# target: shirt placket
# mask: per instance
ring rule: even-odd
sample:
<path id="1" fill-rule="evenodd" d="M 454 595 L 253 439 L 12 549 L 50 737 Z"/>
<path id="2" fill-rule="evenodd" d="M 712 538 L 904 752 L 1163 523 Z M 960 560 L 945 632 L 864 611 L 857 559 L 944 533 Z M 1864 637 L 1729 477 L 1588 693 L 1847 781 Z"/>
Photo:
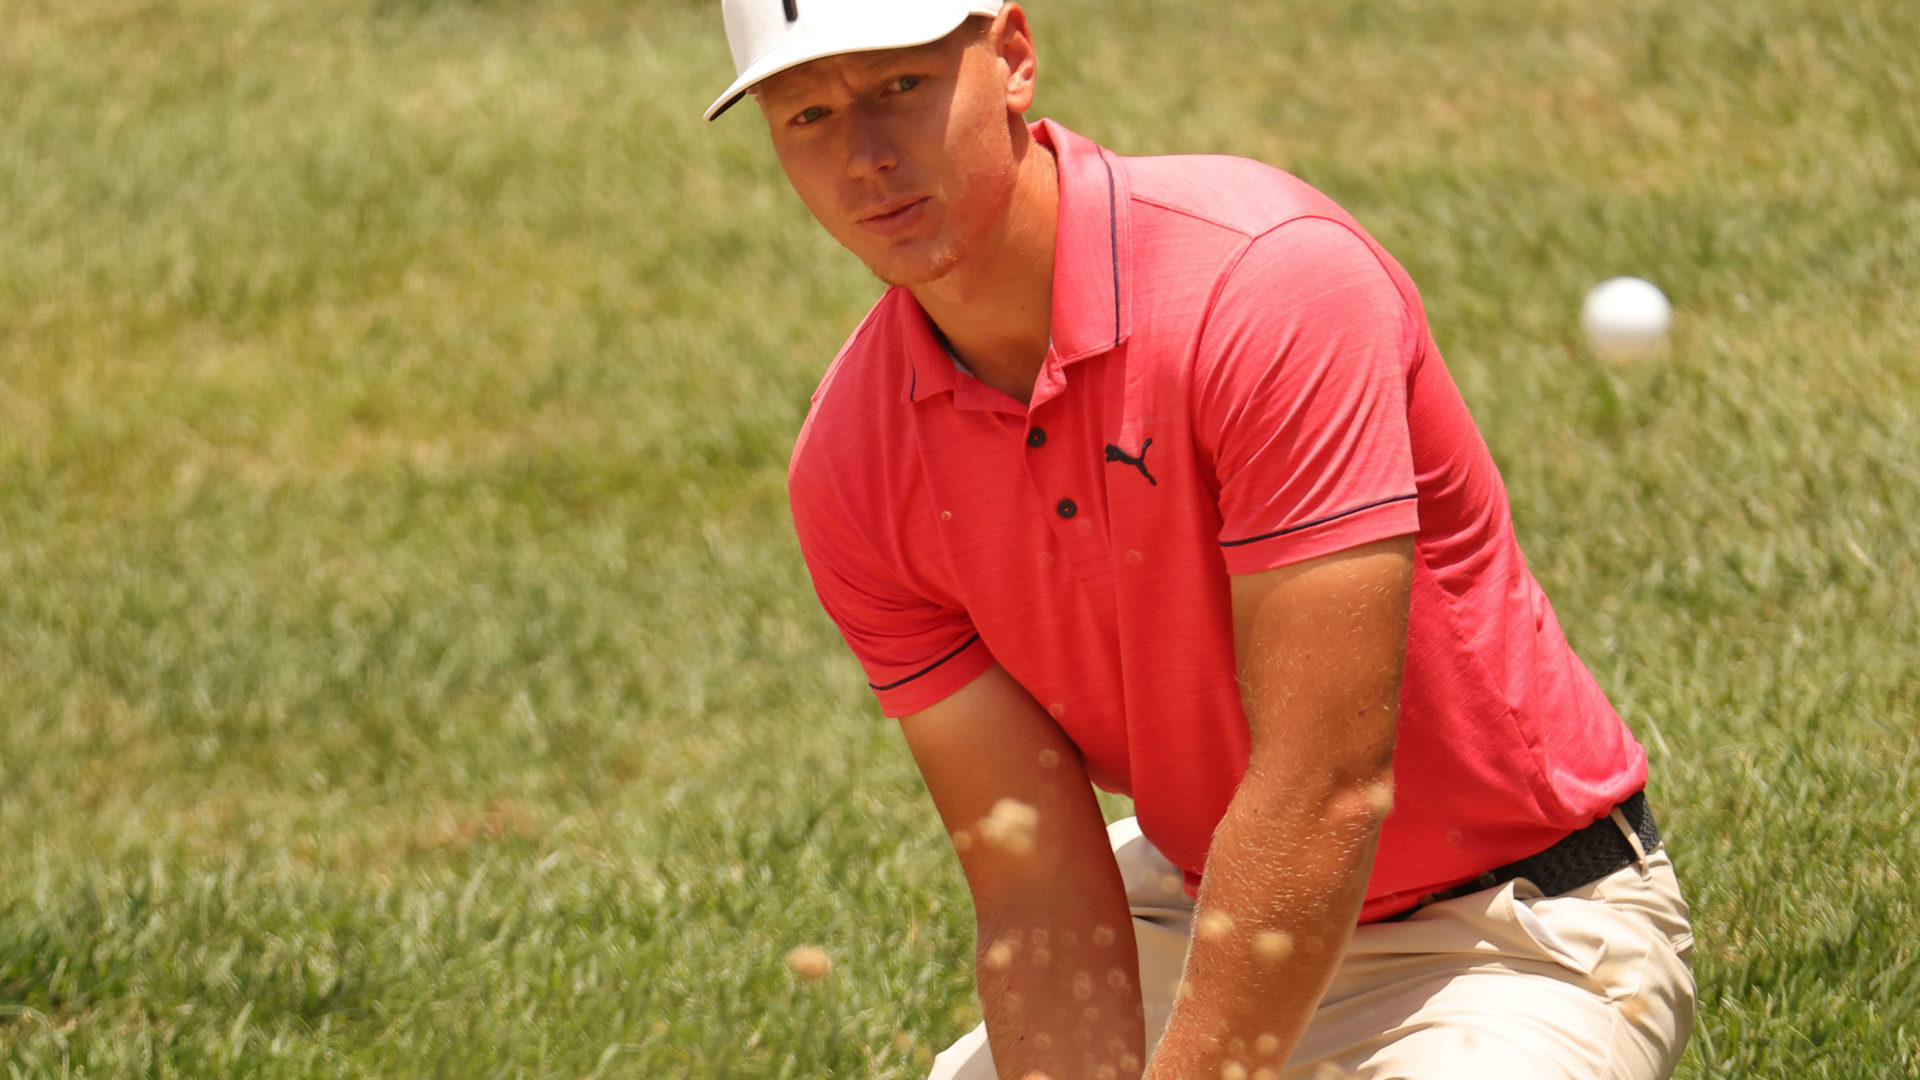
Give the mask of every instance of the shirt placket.
<path id="1" fill-rule="evenodd" d="M 1050 355 L 1033 402 L 1025 417 L 1025 461 L 1029 478 L 1059 548 L 1065 552 L 1074 573 L 1106 625 L 1112 625 L 1113 576 L 1104 481 L 1095 464 L 1101 459 L 1094 445 L 1097 425 L 1091 423 L 1084 409 L 1100 399 L 1093 386 L 1068 385 Z"/>

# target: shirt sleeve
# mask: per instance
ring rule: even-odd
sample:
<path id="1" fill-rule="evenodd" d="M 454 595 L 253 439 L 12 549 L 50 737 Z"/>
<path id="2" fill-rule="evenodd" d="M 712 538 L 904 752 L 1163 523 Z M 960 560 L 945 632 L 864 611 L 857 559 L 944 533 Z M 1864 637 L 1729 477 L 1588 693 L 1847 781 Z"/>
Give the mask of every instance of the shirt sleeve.
<path id="1" fill-rule="evenodd" d="M 885 716 L 898 718 L 936 704 L 984 673 L 995 661 L 965 611 L 924 595 L 902 581 L 903 575 L 891 569 L 871 538 L 884 533 L 884 522 L 862 521 L 830 480 L 797 456 L 789 478 L 790 503 L 798 539 L 818 598 L 860 664 Z"/>
<path id="2" fill-rule="evenodd" d="M 1195 431 L 1214 463 L 1222 525 L 1219 538 L 1229 574 L 1254 573 L 1418 530 L 1417 494 L 1407 418 L 1407 384 L 1420 339 L 1417 316 L 1372 248 L 1345 224 L 1324 217 L 1292 220 L 1256 238 L 1223 283 L 1201 343 L 1195 375 Z"/>

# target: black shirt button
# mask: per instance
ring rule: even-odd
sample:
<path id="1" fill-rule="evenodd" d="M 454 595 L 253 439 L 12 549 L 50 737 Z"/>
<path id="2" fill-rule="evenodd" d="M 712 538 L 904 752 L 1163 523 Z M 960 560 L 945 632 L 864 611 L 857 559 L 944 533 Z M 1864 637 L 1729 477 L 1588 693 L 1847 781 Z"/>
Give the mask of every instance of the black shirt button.
<path id="1" fill-rule="evenodd" d="M 1077 505 L 1070 499 L 1061 499 L 1056 507 L 1057 514 L 1064 519 L 1072 518 L 1077 512 Z"/>
<path id="2" fill-rule="evenodd" d="M 1044 445 L 1046 441 L 1046 435 L 1043 429 L 1036 427 L 1029 431 L 1026 439 L 1028 447 L 1038 448 Z"/>

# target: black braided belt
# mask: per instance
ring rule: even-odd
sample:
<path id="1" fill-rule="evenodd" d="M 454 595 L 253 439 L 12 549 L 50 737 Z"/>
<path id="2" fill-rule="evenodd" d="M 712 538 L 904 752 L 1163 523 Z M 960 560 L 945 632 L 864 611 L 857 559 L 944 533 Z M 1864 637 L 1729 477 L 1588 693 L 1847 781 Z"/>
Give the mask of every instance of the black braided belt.
<path id="1" fill-rule="evenodd" d="M 1487 871 L 1479 877 L 1444 891 L 1427 895 L 1413 908 L 1389 917 L 1385 921 L 1401 920 L 1428 904 L 1450 900 L 1525 877 L 1547 896 L 1564 894 L 1632 864 L 1639 858 L 1632 845 L 1609 815 L 1567 836 L 1541 852 Z M 1617 805 L 1649 854 L 1661 845 L 1662 841 L 1643 791 Z"/>

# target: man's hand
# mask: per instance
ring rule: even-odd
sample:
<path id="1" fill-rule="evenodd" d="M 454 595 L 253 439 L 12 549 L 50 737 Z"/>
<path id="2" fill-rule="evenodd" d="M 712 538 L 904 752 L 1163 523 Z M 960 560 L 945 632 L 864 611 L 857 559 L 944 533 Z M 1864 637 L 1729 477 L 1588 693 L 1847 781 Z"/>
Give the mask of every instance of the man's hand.
<path id="1" fill-rule="evenodd" d="M 1412 537 L 1401 537 L 1232 580 L 1236 654 L 1251 735 L 1250 766 L 1210 844 L 1182 991 L 1147 1074 L 1150 1080 L 1272 1075 L 1285 1064 L 1332 978 L 1363 901 L 1380 823 L 1392 807 L 1391 764 L 1406 639 L 1414 549 Z"/>
<path id="2" fill-rule="evenodd" d="M 1057 1078 L 1131 1080 L 1139 1076 L 1145 1054 L 1136 946 L 1124 888 L 1082 760 L 1065 733 L 1011 676 L 997 665 L 943 702 L 902 719 L 902 728 L 956 849 L 972 893 L 977 921 L 976 976 L 996 1068 L 1002 1080 L 1022 1080 L 1035 1071 Z"/>

